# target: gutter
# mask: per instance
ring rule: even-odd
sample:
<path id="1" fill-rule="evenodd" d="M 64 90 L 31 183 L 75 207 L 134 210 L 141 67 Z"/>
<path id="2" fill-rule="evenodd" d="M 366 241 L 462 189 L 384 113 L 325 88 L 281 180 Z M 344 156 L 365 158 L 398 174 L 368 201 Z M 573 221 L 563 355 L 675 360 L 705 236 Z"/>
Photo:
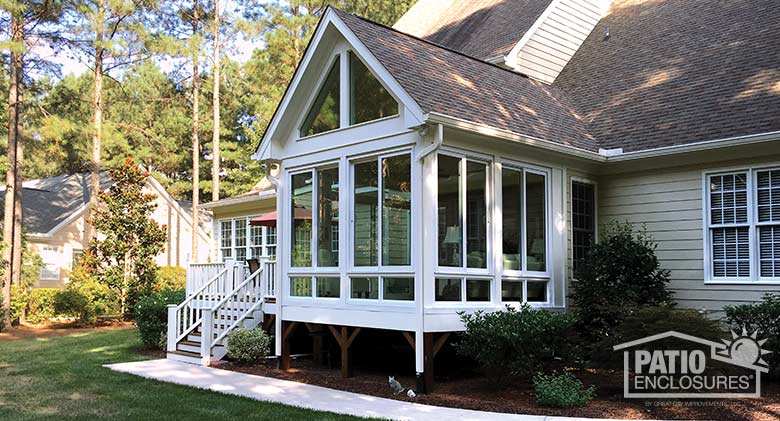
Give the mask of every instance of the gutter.
<path id="1" fill-rule="evenodd" d="M 426 157 L 437 150 L 442 146 L 443 142 L 443 124 L 436 124 L 434 133 L 433 144 L 429 145 L 424 148 L 417 154 L 416 158 L 420 163 Z"/>
<path id="2" fill-rule="evenodd" d="M 264 161 L 266 169 L 266 177 L 271 183 L 275 189 L 279 189 L 280 182 L 277 178 L 272 175 L 272 169 L 275 164 L 281 166 L 281 161 L 273 159 L 268 159 Z"/>
<path id="3" fill-rule="evenodd" d="M 665 156 L 682 153 L 710 150 L 717 148 L 722 148 L 755 144 L 780 140 L 780 131 L 774 131 L 763 133 L 746 135 L 691 143 L 682 145 L 676 145 L 623 153 L 608 157 L 607 160 L 611 162 L 627 161 L 629 160 Z"/>

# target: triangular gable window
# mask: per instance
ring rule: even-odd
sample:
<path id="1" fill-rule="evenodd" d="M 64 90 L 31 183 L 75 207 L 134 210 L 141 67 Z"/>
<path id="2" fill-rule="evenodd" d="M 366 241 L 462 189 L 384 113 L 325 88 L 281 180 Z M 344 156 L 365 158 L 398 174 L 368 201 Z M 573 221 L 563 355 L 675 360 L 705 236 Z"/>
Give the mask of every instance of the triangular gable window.
<path id="1" fill-rule="evenodd" d="M 350 80 L 350 124 L 356 124 L 378 119 L 398 114 L 398 104 L 395 100 L 378 80 L 355 54 L 350 51 L 349 56 Z"/>
<path id="2" fill-rule="evenodd" d="M 327 131 L 336 129 L 340 127 L 340 72 L 339 59 L 337 58 L 331 67 L 325 80 L 318 93 L 316 98 L 307 115 L 301 128 L 301 136 L 310 136 Z"/>

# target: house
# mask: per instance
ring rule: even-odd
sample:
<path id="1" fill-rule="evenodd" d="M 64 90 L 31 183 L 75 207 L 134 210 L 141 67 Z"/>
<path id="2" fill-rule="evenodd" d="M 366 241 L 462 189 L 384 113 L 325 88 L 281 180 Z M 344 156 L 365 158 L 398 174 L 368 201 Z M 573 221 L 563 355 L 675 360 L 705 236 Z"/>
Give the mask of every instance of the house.
<path id="1" fill-rule="evenodd" d="M 329 7 L 324 13 L 254 157 L 280 173 L 271 180 L 277 196 L 277 265 L 255 270 L 231 292 L 202 316 L 187 318 L 206 297 L 193 296 L 171 313 L 177 329 L 169 332 L 169 351 L 182 350 L 177 341 L 201 338 L 191 333 L 217 330 L 192 351 L 204 363 L 218 357 L 228 330 L 262 313 L 274 318 L 275 350 L 282 368 L 289 367 L 289 336 L 296 328 L 320 326 L 333 334 L 342 352 L 342 374 L 349 375 L 349 347 L 364 328 L 396 331 L 408 338 L 423 391 L 433 386 L 433 358 L 451 333 L 464 329 L 458 313 L 528 304 L 539 308 L 565 309 L 572 272 L 598 234 L 598 225 L 617 220 L 646 226 L 657 242 L 661 265 L 671 270 L 671 288 L 680 307 L 721 311 L 724 305 L 757 301 L 766 291 L 780 291 L 780 61 L 780 28 L 772 1 L 717 2 L 682 0 L 521 0 L 445 1 L 421 0 L 392 28 Z M 212 325 L 238 295 L 256 293 L 257 299 L 236 323 Z M 221 277 L 193 279 L 214 286 Z M 273 285 L 260 280 L 273 270 Z M 262 305 L 267 296 L 274 299 L 273 305 Z"/>
<path id="2" fill-rule="evenodd" d="M 77 174 L 64 174 L 47 178 L 23 181 L 23 227 L 28 242 L 39 254 L 43 262 L 39 281 L 34 287 L 61 288 L 68 282 L 69 274 L 89 245 L 89 239 L 84 235 L 89 205 L 89 173 Z M 175 201 L 160 183 L 149 176 L 143 191 L 157 195 L 156 206 L 152 217 L 158 224 L 167 226 L 167 239 L 163 252 L 156 257 L 156 264 L 163 266 L 186 266 L 191 259 L 192 230 L 191 203 Z M 199 233 L 199 252 L 201 260 L 206 261 L 210 242 L 209 231 L 210 223 L 208 214 L 202 212 Z M 101 188 L 108 188 L 112 182 L 107 172 L 102 172 L 101 177 Z M 4 195 L 0 195 L 0 202 L 4 202 Z"/>

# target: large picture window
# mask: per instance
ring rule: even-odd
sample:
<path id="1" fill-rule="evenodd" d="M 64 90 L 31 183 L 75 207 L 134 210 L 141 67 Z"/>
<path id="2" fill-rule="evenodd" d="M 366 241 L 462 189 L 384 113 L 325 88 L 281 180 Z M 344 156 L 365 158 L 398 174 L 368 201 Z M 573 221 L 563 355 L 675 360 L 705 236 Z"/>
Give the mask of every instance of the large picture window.
<path id="1" fill-rule="evenodd" d="M 706 188 L 707 206 L 706 222 L 707 226 L 709 280 L 746 282 L 757 281 L 780 281 L 780 169 L 748 169 L 727 173 L 708 175 Z"/>
<path id="2" fill-rule="evenodd" d="M 488 269 L 487 243 L 487 171 L 488 167 L 486 163 L 449 155 L 439 154 L 438 159 L 438 261 L 439 267 L 452 267 L 482 269 Z"/>
<path id="3" fill-rule="evenodd" d="M 339 172 L 338 167 L 327 167 L 296 174 L 291 176 L 292 192 L 291 204 L 292 204 L 291 261 L 292 267 L 337 267 L 339 263 L 338 237 L 339 233 Z M 316 255 L 312 256 L 312 250 L 316 250 Z"/>
<path id="4" fill-rule="evenodd" d="M 367 161 L 355 163 L 353 167 L 353 262 L 356 267 L 396 266 L 411 266 L 411 158 L 409 154 L 384 156 Z"/>
<path id="5" fill-rule="evenodd" d="M 330 68 L 326 77 L 306 117 L 300 130 L 302 136 L 309 136 L 339 128 L 340 124 L 340 72 L 339 59 L 337 58 Z"/>
<path id="6" fill-rule="evenodd" d="M 350 90 L 350 124 L 357 124 L 390 116 L 398 113 L 398 103 L 389 93 L 379 81 L 353 52 L 349 52 Z"/>

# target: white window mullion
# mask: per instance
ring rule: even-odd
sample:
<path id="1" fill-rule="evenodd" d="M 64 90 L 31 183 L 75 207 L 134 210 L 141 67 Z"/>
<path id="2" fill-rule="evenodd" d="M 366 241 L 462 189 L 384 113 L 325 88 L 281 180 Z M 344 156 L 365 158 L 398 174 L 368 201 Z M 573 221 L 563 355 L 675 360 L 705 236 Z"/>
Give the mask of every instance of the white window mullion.
<path id="1" fill-rule="evenodd" d="M 461 157 L 460 164 L 460 175 L 459 179 L 460 187 L 460 195 L 459 200 L 461 223 L 461 246 L 460 267 L 467 270 L 467 256 L 468 252 L 467 245 L 468 229 L 467 225 L 468 217 L 468 205 L 467 198 L 468 194 L 467 175 L 468 174 L 467 159 Z"/>
<path id="2" fill-rule="evenodd" d="M 525 168 L 522 172 L 521 183 L 521 213 L 520 217 L 521 233 L 521 271 L 523 274 L 527 273 L 527 213 L 526 209 L 527 205 L 526 194 L 526 172 Z M 523 297 L 525 300 L 525 288 L 523 291 L 524 296 Z"/>
<path id="3" fill-rule="evenodd" d="M 377 225 L 376 230 L 377 234 L 376 238 L 377 244 L 377 267 L 380 268 L 383 266 L 383 246 L 382 248 L 384 232 L 383 231 L 383 183 L 382 164 L 383 156 L 379 156 L 376 163 L 377 165 Z"/>
<path id="4" fill-rule="evenodd" d="M 318 219 L 319 212 L 318 193 L 317 189 L 318 183 L 318 171 L 314 170 L 311 170 L 312 188 L 311 186 L 312 206 L 312 228 L 310 236 L 311 252 L 310 261 L 311 267 L 315 268 L 319 266 L 318 257 L 318 251 L 317 244 L 319 217 Z M 312 294 L 314 294 L 314 284 L 312 284 Z"/>

